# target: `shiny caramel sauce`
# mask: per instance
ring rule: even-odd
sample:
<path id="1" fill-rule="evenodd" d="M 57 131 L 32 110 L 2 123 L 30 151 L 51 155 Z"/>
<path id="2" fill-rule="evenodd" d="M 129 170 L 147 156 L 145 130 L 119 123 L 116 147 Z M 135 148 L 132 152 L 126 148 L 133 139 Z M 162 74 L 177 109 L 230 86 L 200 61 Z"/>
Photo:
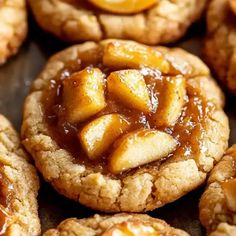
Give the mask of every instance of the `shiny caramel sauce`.
<path id="1" fill-rule="evenodd" d="M 68 62 L 62 70 L 58 73 L 56 77 L 51 80 L 43 98 L 45 120 L 48 125 L 48 129 L 50 134 L 60 147 L 65 149 L 72 153 L 75 163 L 83 164 L 92 168 L 95 172 L 98 171 L 110 175 L 107 165 L 107 159 L 113 150 L 112 146 L 99 160 L 90 161 L 80 144 L 77 135 L 84 126 L 86 124 L 104 114 L 117 113 L 124 115 L 128 120 L 132 124 L 128 132 L 141 128 L 147 128 L 160 130 L 172 135 L 178 142 L 178 146 L 176 150 L 163 160 L 144 165 L 148 168 L 152 166 L 158 168 L 162 162 L 174 155 L 178 155 L 187 158 L 193 157 L 204 151 L 201 145 L 201 136 L 204 131 L 205 125 L 205 120 L 212 108 L 210 103 L 208 104 L 201 95 L 196 92 L 194 94 L 187 86 L 187 94 L 185 98 L 185 103 L 180 116 L 174 126 L 164 127 L 157 127 L 152 120 L 152 116 L 158 109 L 159 103 L 161 96 L 165 91 L 163 91 L 163 85 L 168 76 L 162 75 L 160 71 L 142 67 L 141 66 L 140 71 L 144 76 L 150 95 L 153 109 L 151 113 L 147 114 L 136 110 L 127 108 L 110 96 L 105 87 L 105 94 L 107 105 L 103 110 L 84 122 L 77 124 L 72 124 L 66 121 L 63 117 L 66 112 L 62 105 L 62 81 L 70 77 L 70 75 L 87 67 L 98 67 L 107 77 L 114 69 L 107 68 L 102 65 L 102 53 L 91 50 L 85 53 L 76 61 Z M 119 175 L 120 177 L 138 169 L 128 171 Z"/>
<path id="2" fill-rule="evenodd" d="M 163 234 L 158 232 L 155 228 L 145 222 L 141 222 L 140 220 L 130 220 L 120 223 L 118 223 L 114 225 L 110 228 L 105 231 L 102 235 L 103 236 L 118 236 L 116 235 L 123 236 L 164 236 Z"/>
<path id="3" fill-rule="evenodd" d="M 11 201 L 13 194 L 12 189 L 13 191 L 13 187 L 12 185 L 9 181 L 4 175 L 2 170 L 3 166 L 0 166 L 0 235 L 4 235 L 10 223 L 11 217 L 10 218 L 11 212 Z"/>

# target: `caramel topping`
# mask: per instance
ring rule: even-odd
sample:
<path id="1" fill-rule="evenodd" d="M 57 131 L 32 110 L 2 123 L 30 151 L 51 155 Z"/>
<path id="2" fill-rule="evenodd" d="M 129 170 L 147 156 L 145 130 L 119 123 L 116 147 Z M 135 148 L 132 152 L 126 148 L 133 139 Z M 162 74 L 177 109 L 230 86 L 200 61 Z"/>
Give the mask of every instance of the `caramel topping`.
<path id="1" fill-rule="evenodd" d="M 144 0 L 146 1 L 140 0 L 97 0 L 88 0 L 97 7 L 110 12 L 115 13 L 121 13 L 125 14 L 136 13 L 147 9 L 154 5 L 157 1 L 158 0 Z"/>
<path id="2" fill-rule="evenodd" d="M 145 236 L 160 236 L 160 235 L 155 228 L 147 224 L 143 223 L 139 221 L 128 221 L 122 223 L 116 224 L 109 229 L 105 231 L 102 235 L 103 236 Z"/>
<path id="3" fill-rule="evenodd" d="M 108 43 L 100 47 L 97 54 L 95 49 L 84 53 L 76 62 L 66 64 L 64 69 L 58 73 L 57 77 L 52 80 L 43 99 L 45 106 L 45 117 L 50 133 L 59 145 L 72 153 L 75 161 L 90 167 L 105 174 L 119 174 L 125 171 L 124 175 L 132 169 L 144 165 L 148 166 L 151 161 L 157 168 L 164 159 L 176 155 L 187 157 L 199 156 L 197 154 L 204 151 L 201 146 L 201 135 L 204 129 L 205 120 L 211 108 L 196 90 L 195 94 L 190 92 L 186 80 L 182 75 L 174 76 L 167 76 L 166 74 L 171 66 L 163 57 L 161 53 L 142 45 L 137 45 L 137 52 L 133 46 L 129 47 L 123 43 Z M 129 135 L 139 130 L 146 130 L 156 134 L 146 143 L 147 135 L 137 139 L 136 134 L 132 139 Z M 130 148 L 127 140 L 132 140 L 132 146 L 143 152 L 142 158 L 135 164 L 131 157 L 138 156 Z M 152 55 L 158 55 L 157 65 L 148 67 L 149 49 Z M 168 142 L 163 143 L 159 137 L 163 133 Z M 118 145 L 123 138 L 129 136 L 124 145 Z M 166 149 L 162 154 L 156 151 L 166 145 Z M 111 44 L 112 51 L 108 51 Z M 125 57 L 126 64 L 122 64 Z M 149 143 L 153 143 L 150 148 Z"/>

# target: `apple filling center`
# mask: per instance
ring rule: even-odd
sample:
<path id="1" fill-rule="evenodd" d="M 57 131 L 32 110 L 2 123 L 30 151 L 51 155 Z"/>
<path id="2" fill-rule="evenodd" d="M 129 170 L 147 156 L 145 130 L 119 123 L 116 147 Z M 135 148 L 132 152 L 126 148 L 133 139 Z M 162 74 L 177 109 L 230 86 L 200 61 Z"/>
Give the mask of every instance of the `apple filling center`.
<path id="1" fill-rule="evenodd" d="M 67 65 L 58 75 L 59 78 L 50 81 L 50 86 L 45 95 L 45 101 L 46 119 L 49 125 L 49 129 L 59 145 L 73 153 L 76 160 L 100 171 L 106 170 L 113 174 L 119 174 L 149 163 L 154 163 L 158 166 L 163 160 L 170 158 L 175 153 L 176 155 L 193 156 L 199 151 L 200 145 L 199 137 L 204 125 L 204 121 L 208 108 L 202 97 L 195 92 L 191 86 L 187 86 L 187 81 L 184 76 L 176 72 L 162 54 L 155 49 L 137 44 L 128 45 L 123 42 L 111 42 L 101 46 L 98 52 L 92 50 L 80 55 L 80 60 Z"/>
<path id="2" fill-rule="evenodd" d="M 147 9 L 151 7 L 156 3 L 159 1 L 157 0 L 144 0 L 146 1 L 140 0 L 87 0 L 95 6 L 103 10 L 114 13 L 124 14 L 128 14 L 140 12 Z"/>

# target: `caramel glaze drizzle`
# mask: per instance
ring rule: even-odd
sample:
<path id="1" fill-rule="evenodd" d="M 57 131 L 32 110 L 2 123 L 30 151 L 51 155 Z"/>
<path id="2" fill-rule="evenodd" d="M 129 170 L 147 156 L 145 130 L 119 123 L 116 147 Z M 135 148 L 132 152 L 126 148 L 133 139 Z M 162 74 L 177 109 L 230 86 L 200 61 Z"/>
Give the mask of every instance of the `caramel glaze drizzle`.
<path id="1" fill-rule="evenodd" d="M 102 172 L 104 174 L 111 175 L 106 167 L 106 160 L 112 150 L 111 149 L 100 158 L 99 161 L 90 161 L 80 146 L 77 136 L 78 131 L 86 124 L 92 120 L 104 114 L 111 113 L 119 111 L 119 113 L 129 117 L 133 124 L 131 130 L 134 130 L 140 128 L 152 128 L 164 131 L 170 134 L 177 140 L 179 144 L 176 150 L 166 158 L 160 161 L 152 162 L 151 165 L 159 168 L 162 162 L 174 155 L 184 156 L 186 159 L 194 156 L 203 151 L 201 147 L 200 138 L 204 130 L 204 122 L 209 113 L 212 109 L 211 103 L 207 103 L 203 97 L 195 92 L 194 94 L 188 90 L 192 89 L 187 87 L 186 102 L 181 115 L 175 125 L 171 127 L 155 127 L 150 121 L 150 115 L 146 115 L 141 112 L 128 109 L 117 103 L 105 92 L 107 104 L 108 104 L 106 108 L 86 121 L 76 125 L 67 122 L 61 123 L 59 119 L 61 113 L 63 113 L 62 102 L 62 81 L 67 78 L 73 73 L 81 70 L 87 67 L 96 67 L 100 69 L 108 76 L 113 70 L 102 65 L 101 53 L 91 50 L 79 56 L 81 58 L 74 61 L 68 62 L 55 78 L 51 79 L 48 87 L 45 91 L 45 96 L 43 96 L 43 101 L 45 112 L 45 120 L 48 125 L 48 129 L 51 135 L 61 147 L 71 152 L 74 157 L 74 162 L 86 165 L 88 167 L 92 167 L 94 171 Z M 151 95 L 151 99 L 153 107 L 158 107 L 158 98 L 163 91 L 161 91 L 163 80 L 167 78 L 166 76 L 162 75 L 160 71 L 147 68 L 140 68 L 141 73 L 143 73 L 148 88 Z M 119 174 L 119 178 L 137 170 L 138 168 Z M 145 167 L 149 168 L 151 164 L 146 164 Z M 82 59 L 86 57 L 86 60 Z"/>

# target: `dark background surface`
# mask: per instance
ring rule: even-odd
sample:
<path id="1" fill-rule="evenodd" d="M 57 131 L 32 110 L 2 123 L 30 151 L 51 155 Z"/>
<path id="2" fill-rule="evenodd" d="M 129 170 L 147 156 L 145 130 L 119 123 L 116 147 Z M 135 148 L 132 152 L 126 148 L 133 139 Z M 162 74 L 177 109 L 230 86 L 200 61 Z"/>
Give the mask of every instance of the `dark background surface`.
<path id="1" fill-rule="evenodd" d="M 17 129 L 20 130 L 22 114 L 22 108 L 24 99 L 30 88 L 31 83 L 40 72 L 48 57 L 67 46 L 66 44 L 43 32 L 39 29 L 30 16 L 30 28 L 28 37 L 23 46 L 17 55 L 11 59 L 4 65 L 0 67 L 0 112 L 9 118 Z M 41 188 L 39 194 L 39 212 L 41 220 L 43 233 L 47 229 L 54 226 L 64 219 L 70 217 L 77 217 L 79 218 L 91 216 L 95 212 L 58 194 L 46 183 L 41 179 Z M 204 189 L 204 185 L 202 187 L 194 191 L 177 201 L 166 206 L 149 213 L 152 216 L 160 218 L 165 220 L 173 226 L 181 228 L 185 230 L 194 236 L 199 236 L 204 235 L 204 231 L 201 227 L 198 218 L 198 201 Z M 197 55 L 201 55 L 201 46 L 205 28 L 204 23 L 200 22 L 191 27 L 186 37 L 176 44 L 169 46 L 179 46 Z M 230 119 L 231 132 L 230 143 L 236 142 L 236 98 L 227 95 L 226 100 L 226 111 Z"/>

